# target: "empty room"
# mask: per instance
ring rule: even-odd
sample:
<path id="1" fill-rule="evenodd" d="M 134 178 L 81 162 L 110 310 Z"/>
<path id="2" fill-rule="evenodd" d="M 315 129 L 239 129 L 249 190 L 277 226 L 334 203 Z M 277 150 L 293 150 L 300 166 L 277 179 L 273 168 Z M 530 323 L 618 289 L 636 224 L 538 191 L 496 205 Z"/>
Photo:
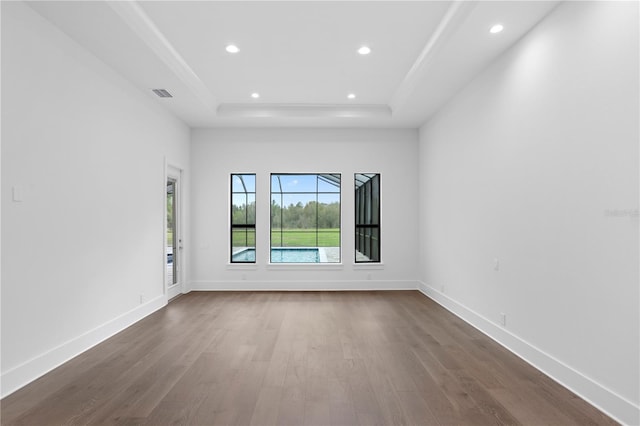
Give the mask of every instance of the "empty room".
<path id="1" fill-rule="evenodd" d="M 591 425 L 640 425 L 640 301 L 639 2 L 627 1 L 80 1 L 1 1 L 1 425 Z"/>

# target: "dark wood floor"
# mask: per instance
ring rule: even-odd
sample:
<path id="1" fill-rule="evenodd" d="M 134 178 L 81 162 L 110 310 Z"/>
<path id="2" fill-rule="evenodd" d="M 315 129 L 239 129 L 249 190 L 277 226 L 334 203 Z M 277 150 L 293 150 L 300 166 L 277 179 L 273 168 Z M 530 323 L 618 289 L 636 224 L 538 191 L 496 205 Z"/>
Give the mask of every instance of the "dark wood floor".
<path id="1" fill-rule="evenodd" d="M 192 293 L 179 298 L 166 307 L 2 400 L 2 424 L 41 425 L 85 424 L 284 425 L 384 425 L 403 424 L 426 425 L 570 425 L 615 424 L 612 420 L 449 313 L 417 291 L 394 292 L 256 292 Z"/>

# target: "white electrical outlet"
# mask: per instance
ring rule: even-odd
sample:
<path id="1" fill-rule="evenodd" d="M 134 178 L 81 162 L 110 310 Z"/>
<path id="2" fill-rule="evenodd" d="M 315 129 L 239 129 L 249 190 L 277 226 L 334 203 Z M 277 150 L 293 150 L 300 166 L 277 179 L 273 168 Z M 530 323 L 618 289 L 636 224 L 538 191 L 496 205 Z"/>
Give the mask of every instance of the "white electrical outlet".
<path id="1" fill-rule="evenodd" d="M 441 293 L 443 293 L 444 295 L 445 291 L 445 285 L 442 285 L 441 288 Z"/>
<path id="2" fill-rule="evenodd" d="M 500 313 L 500 323 L 502 326 L 506 326 L 506 314 L 504 313 Z"/>
<path id="3" fill-rule="evenodd" d="M 499 271 L 500 267 L 500 262 L 498 258 L 494 258 L 493 267 L 495 271 Z"/>
<path id="4" fill-rule="evenodd" d="M 146 301 L 145 300 L 144 294 L 140 294 L 139 297 L 139 303 L 142 304 Z"/>

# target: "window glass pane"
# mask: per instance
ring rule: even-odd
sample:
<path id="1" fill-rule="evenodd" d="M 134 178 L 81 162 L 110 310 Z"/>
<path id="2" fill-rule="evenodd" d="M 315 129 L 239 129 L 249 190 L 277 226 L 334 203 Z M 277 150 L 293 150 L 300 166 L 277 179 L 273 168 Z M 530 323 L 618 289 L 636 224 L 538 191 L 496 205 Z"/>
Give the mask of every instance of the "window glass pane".
<path id="1" fill-rule="evenodd" d="M 230 216 L 231 228 L 230 232 L 231 262 L 247 263 L 251 263 L 255 262 L 255 226 L 256 210 L 255 187 L 256 180 L 254 174 L 231 174 L 231 195 Z"/>
<path id="2" fill-rule="evenodd" d="M 233 240 L 232 243 L 234 248 L 238 248 L 255 247 L 255 230 L 250 228 L 237 228 L 233 230 L 232 236 Z"/>
<path id="3" fill-rule="evenodd" d="M 380 250 L 379 231 L 378 227 L 371 229 L 371 248 L 370 257 L 371 261 L 380 262 Z"/>
<path id="4" fill-rule="evenodd" d="M 371 181 L 372 187 L 371 195 L 372 193 L 372 205 L 373 209 L 372 216 L 372 223 L 379 224 L 379 220 L 380 198 L 379 200 L 380 192 L 380 185 L 379 187 L 380 175 L 376 175 Z"/>
<path id="5" fill-rule="evenodd" d="M 272 174 L 271 179 L 271 263 L 323 263 L 340 262 L 340 174 L 294 174 Z"/>
<path id="6" fill-rule="evenodd" d="M 316 198 L 316 194 L 300 193 L 294 193 L 296 194 L 288 193 L 284 193 L 281 198 L 283 206 L 288 208 L 293 206 L 295 208 L 303 208 L 311 203 L 315 205 Z"/>
<path id="7" fill-rule="evenodd" d="M 380 262 L 380 183 L 380 174 L 362 173 L 364 174 L 356 174 L 354 179 L 355 187 L 355 194 L 354 198 L 355 206 L 355 262 Z"/>
<path id="8" fill-rule="evenodd" d="M 282 210 L 281 198 L 280 194 L 272 194 L 271 205 L 271 229 L 277 228 L 281 228 Z"/>
<path id="9" fill-rule="evenodd" d="M 325 174 L 323 175 L 318 175 L 318 192 L 323 192 L 340 193 L 340 179 L 339 175 L 329 174 Z"/>
<path id="10" fill-rule="evenodd" d="M 318 229 L 332 229 L 334 233 L 339 234 L 340 222 L 340 194 L 319 194 L 318 199 Z"/>
<path id="11" fill-rule="evenodd" d="M 316 225 L 316 206 L 315 195 L 311 194 L 282 194 L 282 204 L 283 206 L 281 220 L 282 228 L 289 229 L 313 229 Z"/>
<path id="12" fill-rule="evenodd" d="M 271 178 L 271 191 L 272 193 L 277 192 L 281 192 L 281 187 L 279 177 L 278 175 L 272 175 Z"/>
<path id="13" fill-rule="evenodd" d="M 256 192 L 255 188 L 256 182 L 255 175 L 253 174 L 249 174 L 247 175 L 243 175 L 243 179 L 246 187 L 246 191 L 250 193 L 254 193 Z"/>
<path id="14" fill-rule="evenodd" d="M 246 208 L 247 212 L 247 224 L 251 224 L 255 225 L 256 219 L 256 213 L 255 194 L 248 194 L 247 199 L 248 203 Z"/>
<path id="15" fill-rule="evenodd" d="M 247 224 L 247 198 L 246 194 L 237 194 L 232 194 L 231 218 L 232 224 Z"/>
<path id="16" fill-rule="evenodd" d="M 321 204 L 339 204 L 340 202 L 340 194 L 327 194 L 321 193 L 323 194 L 318 194 L 318 202 Z"/>
<path id="17" fill-rule="evenodd" d="M 365 217 L 364 224 L 372 224 L 372 207 L 371 186 L 371 182 L 367 182 L 363 188 L 364 202 Z"/>
<path id="18" fill-rule="evenodd" d="M 232 245 L 232 262 L 255 262 L 255 229 L 234 229 L 232 236 L 233 240 Z"/>
<path id="19" fill-rule="evenodd" d="M 232 175 L 232 192 L 236 192 L 240 193 L 245 192 L 241 175 Z"/>
<path id="20" fill-rule="evenodd" d="M 280 177 L 281 188 L 282 192 L 288 193 L 295 192 L 316 192 L 316 187 L 317 183 L 316 179 L 316 175 L 276 175 Z M 279 192 L 281 191 L 276 186 L 276 190 L 272 189 L 272 191 Z"/>
<path id="21" fill-rule="evenodd" d="M 236 174 L 232 176 L 232 192 L 244 193 L 247 192 L 255 192 L 255 175 L 247 174 Z"/>

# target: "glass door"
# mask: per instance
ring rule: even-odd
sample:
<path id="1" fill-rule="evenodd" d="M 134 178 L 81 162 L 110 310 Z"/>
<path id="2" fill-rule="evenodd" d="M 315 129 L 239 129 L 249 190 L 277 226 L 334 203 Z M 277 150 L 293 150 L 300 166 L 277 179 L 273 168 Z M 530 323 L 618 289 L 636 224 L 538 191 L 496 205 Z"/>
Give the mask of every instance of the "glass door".
<path id="1" fill-rule="evenodd" d="M 177 252 L 176 242 L 177 238 L 176 225 L 176 180 L 172 178 L 167 179 L 166 196 L 166 256 L 167 282 L 169 286 L 176 285 L 178 276 L 177 271 L 177 256 L 173 257 Z"/>
<path id="2" fill-rule="evenodd" d="M 166 255 L 165 266 L 165 280 L 168 298 L 171 299 L 182 293 L 181 282 L 182 261 L 181 252 L 182 248 L 181 223 L 180 194 L 180 181 L 181 171 L 169 166 L 167 177 L 166 186 L 166 208 L 165 251 Z"/>

